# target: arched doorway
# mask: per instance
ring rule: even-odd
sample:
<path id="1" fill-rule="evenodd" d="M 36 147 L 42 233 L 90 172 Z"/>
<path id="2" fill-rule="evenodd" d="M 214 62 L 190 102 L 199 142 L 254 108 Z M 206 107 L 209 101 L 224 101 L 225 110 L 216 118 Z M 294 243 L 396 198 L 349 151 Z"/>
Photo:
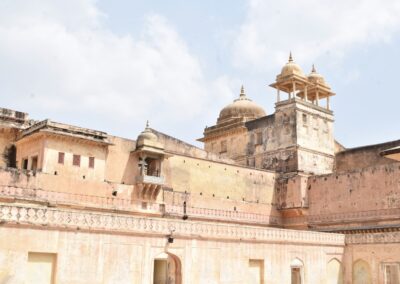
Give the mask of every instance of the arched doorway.
<path id="1" fill-rule="evenodd" d="M 327 269 L 327 283 L 330 284 L 342 284 L 343 282 L 343 272 L 341 263 L 338 259 L 334 258 L 328 262 Z"/>
<path id="2" fill-rule="evenodd" d="M 153 278 L 153 284 L 182 284 L 181 262 L 177 256 L 170 253 L 161 253 L 155 257 L 154 261 Z"/>
<path id="3" fill-rule="evenodd" d="M 371 273 L 369 264 L 365 261 L 360 259 L 353 263 L 353 284 L 372 284 Z"/>
<path id="4" fill-rule="evenodd" d="M 296 258 L 291 261 L 291 283 L 294 284 L 300 284 L 304 283 L 304 267 L 303 262 L 298 258 Z"/>

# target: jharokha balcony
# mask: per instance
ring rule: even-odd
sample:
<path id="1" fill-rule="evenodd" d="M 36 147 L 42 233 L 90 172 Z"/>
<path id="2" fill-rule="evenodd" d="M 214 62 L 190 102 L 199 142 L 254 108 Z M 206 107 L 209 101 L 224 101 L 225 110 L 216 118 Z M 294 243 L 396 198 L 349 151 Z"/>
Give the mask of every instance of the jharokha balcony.
<path id="1" fill-rule="evenodd" d="M 156 200 L 158 195 L 161 190 L 164 183 L 164 178 L 161 176 L 154 176 L 145 175 L 141 176 L 137 176 L 136 179 L 136 183 L 134 191 L 134 198 L 139 199 L 145 201 L 154 201 Z"/>

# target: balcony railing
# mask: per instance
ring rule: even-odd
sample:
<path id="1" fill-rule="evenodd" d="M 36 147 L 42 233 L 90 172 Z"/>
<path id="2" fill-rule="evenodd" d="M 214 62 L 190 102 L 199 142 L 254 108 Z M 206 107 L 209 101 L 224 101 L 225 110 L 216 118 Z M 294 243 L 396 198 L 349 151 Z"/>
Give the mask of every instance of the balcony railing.
<path id="1" fill-rule="evenodd" d="M 38 189 L 25 188 L 5 186 L 0 186 L 0 198 L 4 198 L 29 201 L 49 203 L 53 205 L 66 205 L 71 206 L 75 205 L 80 207 L 84 206 L 90 208 L 95 208 L 126 211 L 160 214 L 166 214 L 164 215 L 183 217 L 184 213 L 184 207 L 175 205 L 163 204 L 152 202 L 143 202 L 130 199 L 79 194 L 68 193 L 64 192 L 46 191 Z M 230 222 L 236 222 L 261 225 L 279 225 L 281 221 L 280 217 L 266 214 L 249 213 L 237 211 L 216 209 L 195 207 L 186 207 L 186 213 L 189 218 L 194 218 L 206 220 L 216 220 Z"/>
<path id="2" fill-rule="evenodd" d="M 163 185 L 164 183 L 164 177 L 162 176 L 142 175 L 144 176 L 140 175 L 141 176 L 136 176 L 136 182 L 139 183 L 145 183 L 159 185 Z"/>

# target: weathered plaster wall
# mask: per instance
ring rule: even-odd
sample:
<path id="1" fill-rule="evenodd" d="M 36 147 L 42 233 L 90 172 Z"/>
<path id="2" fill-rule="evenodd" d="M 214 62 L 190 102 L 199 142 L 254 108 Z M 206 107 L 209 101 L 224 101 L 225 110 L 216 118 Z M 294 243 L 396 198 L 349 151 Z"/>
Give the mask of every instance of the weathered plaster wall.
<path id="1" fill-rule="evenodd" d="M 80 200 L 84 201 L 84 197 L 78 195 L 87 195 L 103 197 L 112 197 L 112 193 L 114 190 L 118 190 L 118 198 L 130 198 L 133 188 L 133 186 L 126 185 L 79 178 L 72 178 L 67 175 L 57 175 L 38 172 L 34 173 L 30 172 L 23 172 L 15 170 L 4 170 L 0 172 L 0 189 L 9 187 L 13 187 L 23 189 L 38 189 L 46 191 L 61 192 L 76 194 L 76 203 Z"/>
<path id="2" fill-rule="evenodd" d="M 234 131 L 231 131 L 213 139 L 212 141 L 205 143 L 205 150 L 208 152 L 215 153 L 223 158 L 227 158 L 235 160 L 238 164 L 246 165 L 246 152 L 248 140 L 247 130 L 240 128 Z"/>
<path id="3" fill-rule="evenodd" d="M 273 241 L 240 241 L 222 241 L 205 238 L 193 239 L 175 237 L 174 242 L 166 247 L 166 236 L 107 233 L 99 232 L 95 233 L 78 231 L 38 229 L 3 227 L 0 231 L 0 281 L 9 281 L 6 283 L 32 283 L 33 279 L 27 279 L 27 258 L 29 252 L 56 253 L 56 283 L 109 283 L 152 283 L 153 278 L 154 260 L 166 250 L 177 258 L 181 264 L 182 277 L 183 283 L 202 283 L 206 284 L 235 283 L 260 283 L 251 278 L 249 260 L 263 260 L 264 283 L 291 283 L 290 276 L 291 263 L 295 260 L 303 264 L 303 283 L 325 283 L 327 276 L 327 264 L 333 258 L 342 259 L 343 246 L 338 240 L 336 245 L 313 243 L 305 244 L 297 242 L 294 236 L 292 241 L 281 243 Z M 293 232 L 302 236 L 314 234 L 319 234 L 304 232 Z M 236 225 L 233 231 L 240 229 Z M 13 236 L 11 241 L 9 235 Z"/>
<path id="4" fill-rule="evenodd" d="M 309 215 L 314 215 L 336 213 L 345 213 L 361 211 L 365 211 L 382 210 L 400 207 L 400 163 L 394 163 L 385 165 L 375 166 L 349 172 L 336 173 L 322 176 L 311 177 L 308 183 Z"/>
<path id="5" fill-rule="evenodd" d="M 186 191 L 189 198 L 191 206 L 209 208 L 233 210 L 235 206 L 237 210 L 270 214 L 275 210 L 275 196 L 274 192 L 275 180 L 275 173 L 271 172 L 210 161 L 188 157 L 176 155 L 167 159 L 164 163 L 164 172 L 166 176 L 166 186 L 172 189 L 174 194 L 177 196 L 173 202 L 181 205 L 184 200 Z M 273 214 L 279 215 L 275 211 Z"/>
<path id="6" fill-rule="evenodd" d="M 41 170 L 43 168 L 43 164 L 45 149 L 45 139 L 41 136 L 35 136 L 22 140 L 16 141 L 17 153 L 17 167 L 22 170 L 23 164 L 23 159 L 28 159 L 28 169 L 31 169 L 32 161 L 32 157 L 37 156 L 38 158 L 38 170 Z"/>
<path id="7" fill-rule="evenodd" d="M 65 175 L 71 178 L 86 179 L 100 181 L 104 181 L 105 177 L 105 167 L 107 155 L 107 150 L 106 146 L 97 144 L 83 140 L 60 136 L 46 136 L 44 141 L 45 149 L 43 172 L 51 174 L 57 173 L 57 175 Z M 80 155 L 80 166 L 73 166 L 73 154 Z M 58 164 L 58 155 L 59 151 L 65 153 L 64 164 Z M 94 168 L 89 168 L 89 157 L 94 157 L 95 161 Z"/>
<path id="8" fill-rule="evenodd" d="M 160 132 L 152 130 L 157 136 L 160 143 L 164 145 L 166 151 L 175 154 L 189 156 L 202 159 L 207 159 L 213 161 L 218 161 L 231 164 L 236 163 L 231 159 L 226 156 L 220 155 L 215 152 L 204 150 L 192 145 L 170 136 Z"/>
<path id="9" fill-rule="evenodd" d="M 109 142 L 113 144 L 108 147 L 108 151 L 107 155 L 105 179 L 112 182 L 128 184 L 134 184 L 135 180 L 135 176 L 138 175 L 138 161 L 137 156 L 131 153 L 135 150 L 136 145 L 135 141 L 118 137 L 112 136 L 108 137 Z"/>
<path id="10" fill-rule="evenodd" d="M 396 140 L 398 141 L 394 141 L 380 144 L 354 148 L 345 150 L 340 152 L 336 154 L 336 171 L 342 172 L 343 171 L 349 171 L 362 168 L 373 166 L 388 164 L 396 162 L 395 160 L 383 157 L 380 154 L 381 151 L 389 149 L 400 145 L 400 140 Z"/>
<path id="11" fill-rule="evenodd" d="M 346 268 L 345 271 L 347 282 L 345 283 L 355 283 L 356 278 L 368 278 L 372 281 L 369 283 L 392 283 L 390 282 L 385 282 L 385 271 L 384 266 L 388 264 L 399 265 L 400 261 L 400 240 L 398 232 L 383 232 L 381 233 L 369 233 L 346 236 L 346 240 L 349 238 L 348 244 L 346 245 L 345 252 L 345 257 L 343 262 Z M 370 270 L 370 274 L 369 275 L 357 273 L 356 264 L 361 261 L 365 261 Z M 398 282 L 400 278 L 397 278 Z"/>
<path id="12" fill-rule="evenodd" d="M 319 174 L 332 172 L 334 163 L 333 115 L 330 111 L 299 100 L 291 99 L 293 100 L 284 101 L 276 104 L 276 110 L 275 114 L 245 123 L 249 133 L 249 141 L 247 151 L 250 160 L 254 159 L 255 167 L 287 172 L 297 171 L 297 170 Z M 261 136 L 261 141 L 257 138 Z"/>

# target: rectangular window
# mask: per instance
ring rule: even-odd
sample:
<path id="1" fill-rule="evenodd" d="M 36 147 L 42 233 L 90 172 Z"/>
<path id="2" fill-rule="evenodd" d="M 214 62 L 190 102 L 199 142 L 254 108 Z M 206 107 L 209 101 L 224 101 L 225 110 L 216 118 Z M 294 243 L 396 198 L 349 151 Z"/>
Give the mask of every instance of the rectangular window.
<path id="1" fill-rule="evenodd" d="M 63 152 L 59 152 L 58 155 L 58 163 L 60 164 L 64 164 L 65 153 Z"/>
<path id="2" fill-rule="evenodd" d="M 95 164 L 95 158 L 93 157 L 89 157 L 89 168 L 94 168 Z"/>
<path id="3" fill-rule="evenodd" d="M 263 142 L 262 132 L 258 132 L 260 133 L 256 133 L 256 145 L 260 145 L 264 143 Z"/>
<path id="4" fill-rule="evenodd" d="M 227 144 L 226 140 L 222 141 L 221 142 L 221 151 L 219 152 L 223 153 L 227 152 Z"/>
<path id="5" fill-rule="evenodd" d="M 386 263 L 388 264 L 384 264 L 384 283 L 387 284 L 396 284 L 400 283 L 399 266 L 399 264 L 395 263 Z"/>
<path id="6" fill-rule="evenodd" d="M 36 283 L 51 284 L 55 283 L 56 265 L 56 254 L 50 253 L 45 253 L 29 252 L 28 255 L 27 283 Z"/>
<path id="7" fill-rule="evenodd" d="M 38 167 L 38 156 L 33 156 L 31 159 L 31 169 L 32 171 L 36 171 Z"/>
<path id="8" fill-rule="evenodd" d="M 302 118 L 304 126 L 306 123 L 307 125 L 307 115 L 306 114 L 302 114 Z"/>
<path id="9" fill-rule="evenodd" d="M 81 158 L 81 156 L 79 155 L 74 154 L 73 157 L 73 165 L 76 166 L 80 166 Z"/>
<path id="10" fill-rule="evenodd" d="M 27 170 L 28 168 L 28 160 L 29 159 L 25 158 L 22 160 L 22 169 Z"/>

